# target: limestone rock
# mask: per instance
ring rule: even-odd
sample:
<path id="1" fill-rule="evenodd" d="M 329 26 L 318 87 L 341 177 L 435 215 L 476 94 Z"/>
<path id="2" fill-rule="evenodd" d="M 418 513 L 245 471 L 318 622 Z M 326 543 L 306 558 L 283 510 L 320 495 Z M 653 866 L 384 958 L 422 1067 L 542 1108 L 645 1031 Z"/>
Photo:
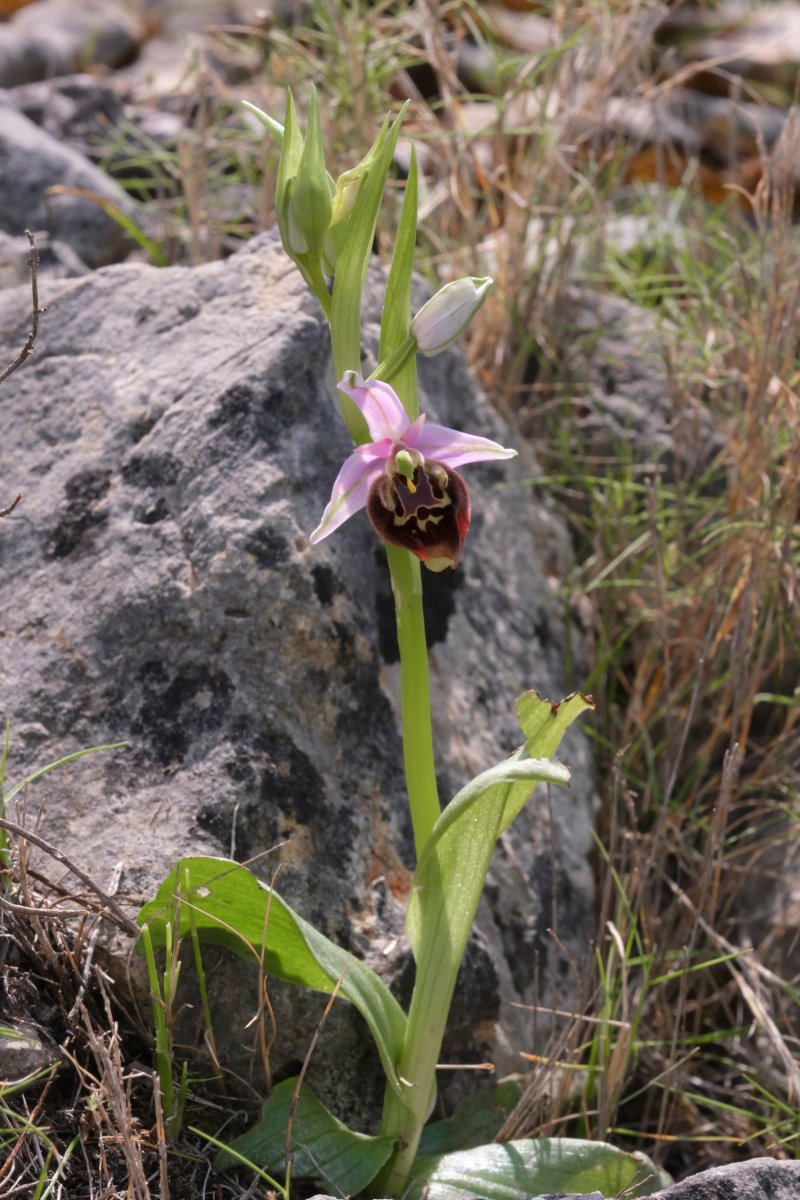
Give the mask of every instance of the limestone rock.
<path id="1" fill-rule="evenodd" d="M 632 462 L 640 466 L 652 464 L 666 477 L 698 478 L 724 444 L 723 431 L 706 405 L 686 403 L 684 410 L 677 411 L 664 368 L 661 347 L 652 314 L 620 298 L 576 287 L 568 294 L 563 311 L 563 344 L 569 347 L 568 371 L 573 378 L 572 408 L 582 453 L 589 457 L 597 469 L 617 470 L 621 453 L 629 453 Z M 535 405 L 521 413 L 522 429 L 536 430 L 539 417 Z"/>
<path id="2" fill-rule="evenodd" d="M 759 1158 L 710 1169 L 689 1177 L 678 1183 L 653 1195 L 650 1200 L 795 1200 L 800 1193 L 800 1161 L 781 1161 L 769 1158 Z"/>
<path id="3" fill-rule="evenodd" d="M 108 129 L 123 120 L 123 103 L 116 89 L 109 84 L 89 74 L 78 74 L 37 81 L 8 89 L 6 97 L 23 115 L 53 137 L 90 157 L 99 154 L 98 146 L 108 138 Z"/>
<path id="4" fill-rule="evenodd" d="M 333 395 L 328 336 L 318 308 L 276 242 L 267 234 L 222 263 L 162 270 L 134 262 L 49 286 L 35 357 L 4 385 L 0 477 L 24 501 L 0 527 L 0 717 L 12 720 L 9 776 L 83 746 L 124 738 L 129 749 L 84 760 L 27 792 L 26 810 L 44 808 L 40 830 L 104 885 L 122 862 L 121 890 L 135 909 L 182 854 L 234 854 L 268 880 L 280 863 L 278 890 L 308 919 L 383 971 L 406 999 L 411 973 L 400 919 L 412 866 L 412 840 L 404 801 L 394 620 L 383 552 L 362 513 L 315 549 L 308 542 L 349 444 Z M 435 733 L 443 799 L 520 743 L 513 699 L 528 686 L 556 699 L 582 682 L 563 678 L 563 610 L 553 591 L 570 553 L 564 524 L 534 503 L 520 479 L 531 473 L 523 461 L 467 467 L 475 517 L 461 568 L 426 579 Z M 561 756 L 573 769 L 573 789 L 538 795 L 502 841 L 456 998 L 447 1061 L 495 1060 L 500 1070 L 519 1066 L 517 1051 L 532 1046 L 535 1017 L 512 1003 L 572 1002 L 573 970 L 556 954 L 553 929 L 576 963 L 584 960 L 594 920 L 590 850 L 594 795 L 589 742 L 573 730 Z M 344 1003 L 336 1004 L 311 1064 L 311 1084 L 344 1115 L 367 1121 L 379 1111 L 380 1080 L 361 1020 Z M 423 406 L 441 421 L 509 442 L 514 437 L 477 393 L 456 353 L 422 363 Z M 209 958 L 210 986 L 227 1055 L 246 1073 L 252 1060 L 255 972 L 226 958 L 215 975 Z M 271 1061 L 277 1076 L 299 1066 L 323 1007 L 323 997 L 269 985 L 279 1027 Z M 25 291 L 0 293 L 0 340 L 10 350 L 26 330 Z"/>
<path id="5" fill-rule="evenodd" d="M 6 100 L 0 98 L 0 228 L 17 237 L 27 228 L 48 232 L 52 239 L 66 243 L 88 267 L 97 267 L 121 260 L 133 245 L 128 235 L 97 203 L 83 196 L 47 193 L 49 188 L 62 185 L 95 193 L 130 215 L 133 206 L 121 188 L 77 151 L 65 145 L 29 120 Z"/>
<path id="6" fill-rule="evenodd" d="M 138 52 L 141 30 L 131 7 L 122 0 L 82 0 L 79 4 L 71 0 L 38 0 L 17 12 L 9 22 L 0 26 L 0 87 L 7 88 L 59 75 L 67 75 L 94 64 L 114 68 L 132 61 Z"/>

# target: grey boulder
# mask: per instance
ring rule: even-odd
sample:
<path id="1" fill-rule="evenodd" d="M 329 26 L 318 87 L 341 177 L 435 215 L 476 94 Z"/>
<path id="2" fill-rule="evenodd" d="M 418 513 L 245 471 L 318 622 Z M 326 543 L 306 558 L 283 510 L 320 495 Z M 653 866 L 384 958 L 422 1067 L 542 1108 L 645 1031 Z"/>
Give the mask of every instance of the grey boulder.
<path id="1" fill-rule="evenodd" d="M 775 1160 L 770 1158 L 758 1158 L 747 1161 L 716 1167 L 689 1177 L 674 1185 L 653 1194 L 650 1200 L 796 1200 L 800 1195 L 800 1162 Z"/>
<path id="2" fill-rule="evenodd" d="M 67 75 L 94 65 L 116 68 L 132 61 L 138 53 L 142 31 L 130 5 L 118 0 L 38 0 L 19 11 L 6 23 L 0 25 L 0 87 L 8 88 L 60 75 Z"/>
<path id="3" fill-rule="evenodd" d="M 266 235 L 224 262 L 161 270 L 133 262 L 48 286 L 36 355 L 4 385 L 0 479 L 24 500 L 0 528 L 0 716 L 12 721 L 10 775 L 88 745 L 125 739 L 126 751 L 90 757 L 29 790 L 24 804 L 30 816 L 43 804 L 41 832 L 104 886 L 121 871 L 121 893 L 135 910 L 182 855 L 232 854 L 276 885 L 302 915 L 383 973 L 405 1003 L 413 973 L 401 921 L 412 870 L 412 842 L 404 797 L 394 616 L 383 551 L 362 512 L 317 548 L 308 543 L 350 444 L 335 403 L 327 330 L 316 305 L 277 243 Z M 564 678 L 565 614 L 556 590 L 570 558 L 564 523 L 534 502 L 524 481 L 534 467 L 522 460 L 467 468 L 475 516 L 461 567 L 425 580 L 437 755 L 442 799 L 520 744 L 513 699 L 529 686 L 556 700 L 581 681 Z M 539 791 L 500 845 L 459 982 L 444 1062 L 494 1061 L 499 1070 L 516 1069 L 544 1022 L 515 1004 L 574 1004 L 573 963 L 584 961 L 593 932 L 594 892 L 589 862 L 595 797 L 589 740 L 575 729 L 560 756 L 573 770 L 572 790 Z M 380 1107 L 380 1074 L 359 1017 L 339 1002 L 311 1061 L 311 1084 L 343 1116 L 369 1124 Z M 422 364 L 423 407 L 445 423 L 510 442 L 517 439 L 477 393 L 456 353 Z M 251 1069 L 256 972 L 225 958 L 210 979 L 219 1039 L 240 1073 Z M 325 1000 L 269 981 L 278 1029 L 271 1062 L 277 1076 L 299 1068 Z M 26 290 L 0 293 L 0 338 L 6 359 L 27 333 Z M 443 1075 L 450 1096 L 476 1081 L 473 1071 Z"/>
<path id="4" fill-rule="evenodd" d="M 131 217 L 134 207 L 121 187 L 74 149 L 64 144 L 28 119 L 5 99 L 0 98 L 0 229 L 17 237 L 27 228 L 46 232 L 52 240 L 65 243 L 88 267 L 95 268 L 121 260 L 131 250 L 131 239 L 114 219 L 90 196 L 50 192 L 51 188 L 62 186 L 81 190 L 110 203 Z"/>
<path id="5" fill-rule="evenodd" d="M 124 112 L 123 102 L 117 90 L 109 83 L 88 74 L 78 74 L 41 80 L 6 90 L 6 97 L 23 115 L 50 135 L 90 158 L 99 158 L 109 139 L 109 131 L 123 120 Z"/>

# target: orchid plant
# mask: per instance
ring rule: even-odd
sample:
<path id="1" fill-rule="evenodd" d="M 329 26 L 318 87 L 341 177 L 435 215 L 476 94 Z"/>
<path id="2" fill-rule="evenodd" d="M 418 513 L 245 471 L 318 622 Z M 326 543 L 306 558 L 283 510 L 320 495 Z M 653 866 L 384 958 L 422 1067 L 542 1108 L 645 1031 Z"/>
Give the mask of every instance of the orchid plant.
<path id="1" fill-rule="evenodd" d="M 420 1153 L 420 1143 L 436 1097 L 435 1071 L 458 971 L 497 839 L 528 801 L 537 783 L 568 784 L 569 771 L 552 757 L 568 727 L 592 702 L 577 694 L 556 705 L 528 691 L 516 704 L 525 743 L 513 756 L 477 775 L 442 811 L 435 777 L 420 565 L 434 571 L 457 568 L 470 524 L 470 496 L 457 468 L 482 460 L 509 459 L 517 453 L 488 439 L 435 424 L 419 413 L 416 358 L 437 353 L 453 342 L 482 305 L 492 280 L 472 277 L 449 283 L 412 316 L 411 287 L 417 226 L 417 166 L 413 154 L 385 295 L 377 369 L 366 379 L 361 358 L 361 305 L 376 222 L 402 119 L 387 120 L 361 163 L 333 180 L 324 163 L 318 101 L 312 89 L 305 133 L 300 129 L 290 93 L 283 124 L 246 105 L 282 147 L 276 183 L 276 214 L 283 243 L 329 320 L 342 416 L 355 444 L 332 486 L 331 498 L 309 540 L 318 544 L 363 508 L 385 546 L 395 602 L 400 655 L 404 766 L 417 860 L 406 916 L 407 934 L 416 965 L 416 982 L 407 1014 L 375 972 L 314 929 L 272 890 L 236 862 L 206 857 L 183 859 L 138 916 L 152 944 L 164 945 L 178 932 L 222 942 L 240 954 L 253 954 L 266 973 L 349 1000 L 364 1017 L 377 1047 L 387 1081 L 380 1132 L 371 1137 L 348 1130 L 297 1080 L 283 1081 L 267 1099 L 260 1123 L 223 1153 L 222 1162 L 247 1161 L 276 1172 L 289 1165 L 344 1195 L 371 1190 L 373 1195 L 420 1197 L 498 1196 L 565 1190 L 641 1188 L 642 1161 L 604 1145 L 555 1139 L 466 1148 L 465 1153 Z M 293 1130 L 291 1155 L 285 1147 L 287 1124 Z"/>

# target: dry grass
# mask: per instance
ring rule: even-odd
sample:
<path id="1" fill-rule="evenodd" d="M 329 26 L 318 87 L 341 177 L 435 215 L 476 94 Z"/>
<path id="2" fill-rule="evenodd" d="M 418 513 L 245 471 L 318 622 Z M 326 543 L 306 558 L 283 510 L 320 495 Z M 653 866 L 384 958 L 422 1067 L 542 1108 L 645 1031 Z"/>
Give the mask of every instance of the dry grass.
<path id="1" fill-rule="evenodd" d="M 115 898 L 92 885 L 84 891 L 54 885 L 30 865 L 32 846 L 54 855 L 61 866 L 70 866 L 61 854 L 31 831 L 4 820 L 8 834 L 7 867 L 0 876 L 0 1010 L 8 1014 L 0 1034 L 24 1035 L 37 1046 L 24 1074 L 0 1080 L 0 1196 L 32 1198 L 51 1196 L 72 1200 L 186 1200 L 206 1194 L 230 1198 L 264 1196 L 264 1190 L 239 1186 L 229 1172 L 217 1173 L 213 1166 L 214 1146 L 185 1130 L 170 1138 L 165 1129 L 157 1075 L 150 1065 L 156 1056 L 148 1016 L 139 1012 L 134 993 L 117 974 L 110 979 L 103 946 L 114 926 L 123 942 L 138 932 Z M 220 1111 L 209 1098 L 191 1094 L 193 1120 L 216 1130 L 230 1117 L 231 1101 Z M 121 897 L 127 907 L 136 901 L 131 897 Z"/>

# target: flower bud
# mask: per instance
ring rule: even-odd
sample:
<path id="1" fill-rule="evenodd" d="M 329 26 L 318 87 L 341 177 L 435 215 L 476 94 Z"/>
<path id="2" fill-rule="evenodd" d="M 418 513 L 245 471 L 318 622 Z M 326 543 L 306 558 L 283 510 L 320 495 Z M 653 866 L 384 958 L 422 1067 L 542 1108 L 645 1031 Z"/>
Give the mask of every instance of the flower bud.
<path id="1" fill-rule="evenodd" d="M 312 87 L 310 99 L 306 134 L 296 173 L 288 197 L 287 223 L 292 244 L 292 252 L 296 254 L 311 253 L 316 260 L 322 258 L 325 236 L 330 224 L 332 208 L 332 182 L 325 166 L 319 116 L 319 107 L 316 92 Z"/>
<path id="2" fill-rule="evenodd" d="M 469 323 L 482 304 L 493 282 L 491 278 L 464 277 L 453 281 L 444 286 L 421 308 L 411 321 L 410 332 L 416 339 L 418 351 L 426 356 L 436 355 L 452 344 Z"/>

